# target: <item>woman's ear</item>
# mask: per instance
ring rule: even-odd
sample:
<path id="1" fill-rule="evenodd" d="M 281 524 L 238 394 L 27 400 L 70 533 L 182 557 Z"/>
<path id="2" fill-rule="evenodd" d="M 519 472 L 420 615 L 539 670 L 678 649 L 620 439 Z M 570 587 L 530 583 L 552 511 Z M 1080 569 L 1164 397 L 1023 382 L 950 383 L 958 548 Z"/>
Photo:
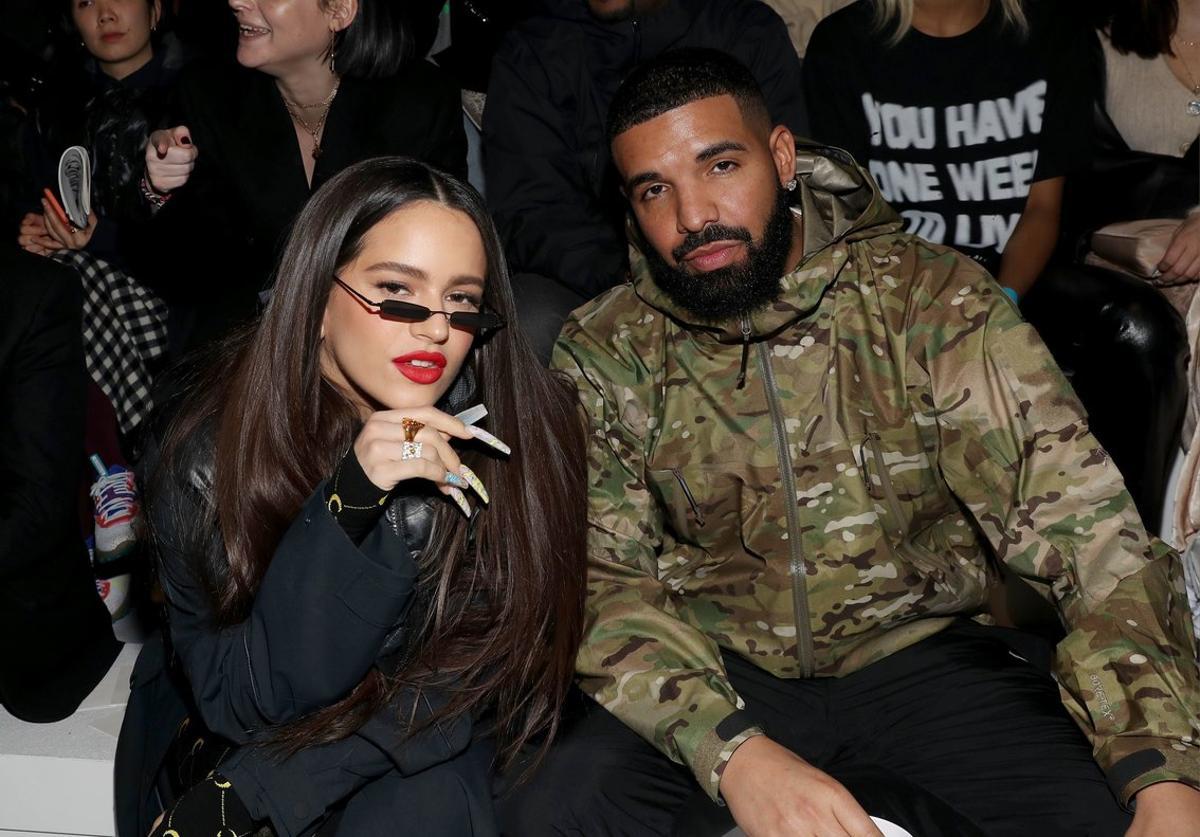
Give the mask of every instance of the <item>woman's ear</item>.
<path id="1" fill-rule="evenodd" d="M 351 25 L 358 14 L 359 4 L 358 0 L 334 0 L 329 4 L 328 11 L 331 32 L 343 31 Z"/>
<path id="2" fill-rule="evenodd" d="M 151 9 L 150 26 L 151 32 L 156 31 L 162 17 L 162 4 L 161 0 L 154 0 Z"/>

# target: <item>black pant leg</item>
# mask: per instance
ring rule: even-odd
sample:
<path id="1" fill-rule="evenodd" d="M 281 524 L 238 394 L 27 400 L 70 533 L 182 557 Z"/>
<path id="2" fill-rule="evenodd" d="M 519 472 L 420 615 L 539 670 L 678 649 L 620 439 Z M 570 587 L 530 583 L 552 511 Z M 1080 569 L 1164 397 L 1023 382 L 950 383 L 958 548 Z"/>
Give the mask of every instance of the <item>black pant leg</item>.
<path id="1" fill-rule="evenodd" d="M 524 782 L 500 791 L 495 803 L 501 834 L 511 837 L 638 837 L 670 834 L 675 813 L 697 786 L 690 772 L 668 759 L 613 715 L 588 698 L 578 695 L 563 731 L 534 773 Z"/>
<path id="2" fill-rule="evenodd" d="M 964 622 L 837 682 L 833 693 L 836 722 L 854 761 L 896 772 L 980 825 L 987 835 L 1085 835 L 1100 837 L 1123 835 L 1130 823 L 1093 758 L 1089 743 L 1062 706 L 1057 686 L 1045 670 L 1015 656 L 1001 631 Z"/>
<path id="3" fill-rule="evenodd" d="M 1072 266 L 1048 269 L 1021 304 L 1022 313 L 1036 329 L 1073 386 L 1088 413 L 1091 430 L 1111 456 L 1120 471 L 1148 530 L 1157 532 L 1161 520 L 1167 480 L 1175 453 L 1187 397 L 1185 370 L 1188 354 L 1186 329 L 1181 317 L 1158 290 L 1139 279 L 1092 267 Z"/>

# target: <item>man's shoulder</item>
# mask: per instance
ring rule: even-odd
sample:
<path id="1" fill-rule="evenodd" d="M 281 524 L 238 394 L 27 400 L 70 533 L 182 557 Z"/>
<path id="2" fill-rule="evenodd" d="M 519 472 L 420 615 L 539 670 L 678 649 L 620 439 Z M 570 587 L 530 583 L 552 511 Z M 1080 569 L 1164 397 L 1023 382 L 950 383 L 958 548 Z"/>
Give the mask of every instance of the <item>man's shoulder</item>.
<path id="1" fill-rule="evenodd" d="M 606 291 L 572 312 L 564 324 L 558 341 L 560 348 L 570 353 L 581 364 L 604 356 L 621 364 L 632 357 L 645 358 L 647 349 L 661 333 L 661 324 L 665 316 L 642 300 L 631 283 L 627 282 Z"/>

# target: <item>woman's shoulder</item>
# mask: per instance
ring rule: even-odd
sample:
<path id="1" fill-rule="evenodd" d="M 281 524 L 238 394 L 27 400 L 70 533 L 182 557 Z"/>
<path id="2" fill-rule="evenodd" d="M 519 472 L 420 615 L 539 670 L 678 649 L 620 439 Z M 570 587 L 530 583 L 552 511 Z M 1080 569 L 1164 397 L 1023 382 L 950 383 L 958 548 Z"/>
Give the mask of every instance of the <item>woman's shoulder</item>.
<path id="1" fill-rule="evenodd" d="M 441 102 L 451 98 L 458 100 L 461 91 L 446 72 L 427 60 L 414 60 L 409 62 L 394 75 L 371 79 L 344 79 L 342 83 L 344 87 L 356 88 L 384 103 L 404 103 L 410 105 L 423 102 Z"/>
<path id="2" fill-rule="evenodd" d="M 874 44 L 880 40 L 876 25 L 874 4 L 869 0 L 858 0 L 849 5 L 834 11 L 819 22 L 814 29 L 806 51 L 806 58 L 815 49 L 819 51 L 826 48 L 833 50 L 843 51 L 847 48 Z"/>

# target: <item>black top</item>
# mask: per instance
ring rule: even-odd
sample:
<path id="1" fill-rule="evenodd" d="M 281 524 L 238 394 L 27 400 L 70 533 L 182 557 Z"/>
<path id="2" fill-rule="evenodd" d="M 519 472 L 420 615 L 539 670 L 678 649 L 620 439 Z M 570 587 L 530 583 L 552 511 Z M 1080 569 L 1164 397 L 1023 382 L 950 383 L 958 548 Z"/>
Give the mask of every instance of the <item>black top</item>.
<path id="1" fill-rule="evenodd" d="M 466 174 L 466 145 L 459 92 L 437 68 L 418 60 L 393 77 L 373 80 L 345 78 L 330 108 L 310 189 L 292 122 L 271 76 L 235 65 L 191 67 L 181 80 L 170 125 L 186 125 L 199 152 L 193 175 L 154 218 L 154 247 L 147 250 L 148 264 L 137 273 L 171 302 L 196 307 L 199 320 L 194 343 L 203 341 L 257 310 L 257 293 L 269 286 L 271 273 L 293 221 L 313 191 L 342 169 L 368 158 L 389 155 L 409 155 L 464 178 Z"/>
<path id="2" fill-rule="evenodd" d="M 1000 3 L 994 1 L 987 17 L 973 29 L 957 37 L 931 37 L 913 28 L 895 47 L 887 45 L 888 33 L 874 28 L 874 7 L 870 0 L 861 0 L 820 22 L 806 52 L 805 81 L 815 139 L 849 150 L 876 178 L 885 197 L 904 217 L 908 231 L 940 244 L 950 244 L 994 270 L 1023 210 L 1032 183 L 1065 175 L 1087 162 L 1091 96 L 1086 74 L 1077 70 L 1086 60 L 1088 31 L 1041 3 L 1026 3 L 1031 25 L 1028 36 L 1005 24 Z"/>
<path id="3" fill-rule="evenodd" d="M 626 207 L 611 169 L 605 125 L 609 103 L 623 78 L 637 64 L 672 48 L 703 47 L 725 50 L 747 64 L 762 86 L 774 120 L 802 134 L 806 128 L 798 58 L 790 42 L 785 24 L 771 8 L 757 0 L 673 0 L 657 14 L 612 24 L 595 21 L 582 0 L 545 0 L 545 12 L 521 23 L 505 38 L 493 62 L 484 126 L 488 202 L 503 237 L 513 269 L 555 278 L 588 298 L 624 280 L 626 255 L 624 224 Z"/>

